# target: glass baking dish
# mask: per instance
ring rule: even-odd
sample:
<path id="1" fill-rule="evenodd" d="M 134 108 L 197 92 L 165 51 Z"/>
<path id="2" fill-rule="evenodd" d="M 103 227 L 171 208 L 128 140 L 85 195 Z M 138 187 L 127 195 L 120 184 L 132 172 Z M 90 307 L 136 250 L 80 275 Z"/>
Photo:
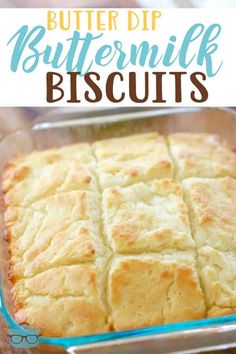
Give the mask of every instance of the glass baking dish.
<path id="1" fill-rule="evenodd" d="M 167 108 L 165 109 L 146 109 L 134 110 L 130 109 L 102 110 L 90 112 L 88 118 L 88 112 L 76 110 L 62 111 L 58 110 L 43 117 L 34 125 L 24 130 L 17 131 L 5 137 L 0 143 L 0 173 L 7 162 L 16 155 L 28 153 L 34 150 L 41 150 L 53 147 L 57 147 L 78 142 L 93 141 L 99 139 L 132 134 L 141 132 L 156 131 L 165 134 L 178 131 L 199 132 L 209 132 L 218 134 L 228 141 L 232 147 L 236 148 L 236 114 L 233 110 L 225 109 L 203 109 Z M 107 353 L 118 354 L 146 353 L 150 354 L 169 353 L 196 353 L 214 349 L 230 348 L 236 346 L 236 314 L 219 318 L 207 319 L 168 325 L 161 325 L 148 328 L 80 337 L 70 338 L 53 338 L 39 337 L 40 349 L 35 349 L 32 353 L 41 353 L 43 349 L 49 352 L 57 353 L 61 350 L 70 353 L 103 354 Z M 10 292 L 10 285 L 7 278 L 7 255 L 6 244 L 4 240 L 4 225 L 1 221 L 1 262 L 0 309 L 4 318 L 11 328 L 18 328 L 12 317 L 12 308 Z M 1 215 L 1 220 L 3 211 L 2 195 L 0 199 Z"/>

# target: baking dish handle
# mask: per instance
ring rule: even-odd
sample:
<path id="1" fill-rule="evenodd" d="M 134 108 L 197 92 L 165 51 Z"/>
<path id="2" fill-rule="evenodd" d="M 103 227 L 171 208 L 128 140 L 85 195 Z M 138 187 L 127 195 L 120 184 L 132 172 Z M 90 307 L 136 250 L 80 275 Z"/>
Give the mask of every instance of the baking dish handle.
<path id="1" fill-rule="evenodd" d="M 149 336 L 118 340 L 86 345 L 70 347 L 66 350 L 70 354 L 105 354 L 103 353 L 112 354 L 144 354 L 142 353 L 155 354 L 173 353 L 183 354 L 200 353 L 211 350 L 227 349 L 236 347 L 236 324 L 205 328 L 174 332 L 166 334 L 153 335 Z"/>

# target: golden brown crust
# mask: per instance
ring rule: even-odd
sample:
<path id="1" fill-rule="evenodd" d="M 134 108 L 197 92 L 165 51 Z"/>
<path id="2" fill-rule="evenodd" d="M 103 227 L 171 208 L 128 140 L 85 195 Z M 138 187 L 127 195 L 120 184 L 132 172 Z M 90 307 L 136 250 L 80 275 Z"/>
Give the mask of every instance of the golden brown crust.
<path id="1" fill-rule="evenodd" d="M 185 253 L 168 255 L 121 257 L 117 258 L 113 263 L 109 274 L 108 287 L 108 297 L 110 306 L 112 310 L 112 318 L 113 324 L 116 330 L 121 330 L 144 327 L 148 326 L 203 318 L 205 314 L 204 298 L 199 283 L 193 254 L 189 253 Z"/>
<path id="2" fill-rule="evenodd" d="M 95 266 L 91 264 L 81 264 L 83 265 L 66 266 L 50 269 L 31 278 L 19 280 L 13 288 L 16 312 L 16 317 L 20 323 L 26 323 L 34 327 L 41 329 L 41 334 L 48 336 L 71 336 L 87 334 L 91 332 L 96 333 L 108 331 L 109 324 L 107 314 L 102 299 L 102 289 L 99 288 L 100 284 L 98 278 L 99 272 Z"/>
<path id="3" fill-rule="evenodd" d="M 225 144 L 212 135 L 172 134 L 169 139 L 171 153 L 174 159 L 177 178 L 181 179 L 187 176 L 208 176 L 212 178 L 191 178 L 183 181 L 184 193 L 181 185 L 169 177 L 173 177 L 173 166 L 164 137 L 154 133 L 149 133 L 122 138 L 103 140 L 92 145 L 82 144 L 34 153 L 14 159 L 6 166 L 2 186 L 6 208 L 5 215 L 6 237 L 9 244 L 10 266 L 9 275 L 12 282 L 16 321 L 37 327 L 44 336 L 74 336 L 105 332 L 112 329 L 121 330 L 229 314 L 236 312 L 235 274 L 236 264 L 236 249 L 234 239 L 236 227 L 236 180 L 229 177 L 215 179 L 211 177 L 235 176 L 235 157 Z"/>
<path id="4" fill-rule="evenodd" d="M 5 205 L 16 206 L 20 205 L 26 207 L 36 201 L 56 193 L 60 193 L 72 191 L 83 190 L 97 191 L 98 189 L 95 173 L 95 165 L 86 165 L 76 161 L 60 161 L 59 163 L 43 165 L 36 168 L 25 164 L 22 166 L 18 166 L 11 168 L 5 176 L 2 188 L 5 195 Z"/>
<path id="5" fill-rule="evenodd" d="M 169 155 L 167 145 L 164 138 L 160 135 L 156 133 L 149 133 L 145 134 L 142 134 L 119 138 L 110 139 L 99 141 L 94 144 L 94 149 L 98 162 L 98 170 L 100 182 L 103 189 L 108 187 L 120 185 L 121 186 L 127 186 L 139 182 L 145 182 L 155 179 L 159 179 L 173 176 L 173 165 Z"/>
<path id="6" fill-rule="evenodd" d="M 2 188 L 4 193 L 6 210 L 5 215 L 6 236 L 9 243 L 10 261 L 9 275 L 13 285 L 13 292 L 16 318 L 19 323 L 25 323 L 40 329 L 42 335 L 51 336 L 69 336 L 103 332 L 109 330 L 107 311 L 104 304 L 103 285 L 103 269 L 106 265 L 109 254 L 108 250 L 104 243 L 100 225 L 101 217 L 100 197 L 95 170 L 95 161 L 89 144 L 79 144 L 60 149 L 34 153 L 30 155 L 13 160 L 5 169 Z"/>
<path id="7" fill-rule="evenodd" d="M 190 249 L 194 247 L 194 243 L 191 236 L 187 209 L 183 201 L 181 185 L 170 179 L 156 180 L 147 184 L 139 183 L 129 187 L 124 188 L 120 187 L 113 187 L 105 190 L 103 194 L 103 202 L 104 230 L 112 247 L 114 252 L 130 254 L 131 253 L 156 252 L 165 249 L 180 249 L 178 250 Z"/>
<path id="8" fill-rule="evenodd" d="M 235 214 L 236 216 L 236 180 L 230 177 L 224 177 L 226 178 L 212 179 L 191 178 L 183 181 L 183 185 L 186 193 L 186 201 L 189 207 L 191 224 L 194 237 L 198 248 L 207 245 L 223 251 L 234 249 L 236 249 L 235 237 L 236 223 Z"/>
<path id="9" fill-rule="evenodd" d="M 56 300 L 49 297 L 32 296 L 34 297 L 27 299 L 24 305 L 24 309 L 17 311 L 15 316 L 18 323 L 31 325 L 31 327 L 39 328 L 42 335 L 48 337 L 66 337 L 81 336 L 89 334 L 103 333 L 108 331 L 109 327 L 106 317 L 106 312 L 100 303 L 95 302 L 93 298 L 67 297 L 62 297 Z"/>
<path id="10" fill-rule="evenodd" d="M 235 251 L 226 252 L 222 252 L 210 247 L 203 247 L 198 250 L 198 260 L 199 272 L 202 284 L 205 294 L 209 317 L 214 317 L 226 314 L 234 313 L 236 306 L 236 253 Z"/>
<path id="11" fill-rule="evenodd" d="M 44 199 L 31 205 L 31 207 L 26 209 L 22 208 L 14 208 L 14 214 L 10 208 L 6 214 L 6 225 L 10 239 L 11 261 L 11 270 L 14 274 L 15 278 L 26 276 L 31 276 L 52 267 L 60 265 L 75 264 L 76 262 L 95 261 L 97 256 L 103 256 L 104 250 L 103 250 L 101 238 L 99 237 L 100 207 L 97 196 L 91 192 L 83 191 L 77 191 L 55 195 Z"/>
<path id="12" fill-rule="evenodd" d="M 32 177 L 36 177 L 42 173 L 44 168 L 51 166 L 51 169 L 58 166 L 62 167 L 63 163 L 66 164 L 74 163 L 76 168 L 80 165 L 88 164 L 92 164 L 95 162 L 90 145 L 88 144 L 79 144 L 75 145 L 72 145 L 61 148 L 34 152 L 28 155 L 23 156 L 12 159 L 14 160 L 9 161 L 4 170 L 2 188 L 5 192 L 19 182 L 26 178 L 30 173 L 34 173 Z M 52 173 L 51 178 L 56 178 Z M 58 173 L 59 168 L 55 169 Z"/>
<path id="13" fill-rule="evenodd" d="M 236 312 L 236 307 L 226 307 L 220 308 L 222 307 L 213 306 L 208 312 L 208 316 L 209 318 L 216 317 L 222 317 L 235 314 Z"/>
<path id="14" fill-rule="evenodd" d="M 236 155 L 225 142 L 216 135 L 207 134 L 176 133 L 168 136 L 170 151 L 175 163 L 176 179 L 182 179 L 190 177 L 207 177 L 211 178 L 216 177 L 222 177 L 227 176 L 236 177 Z"/>

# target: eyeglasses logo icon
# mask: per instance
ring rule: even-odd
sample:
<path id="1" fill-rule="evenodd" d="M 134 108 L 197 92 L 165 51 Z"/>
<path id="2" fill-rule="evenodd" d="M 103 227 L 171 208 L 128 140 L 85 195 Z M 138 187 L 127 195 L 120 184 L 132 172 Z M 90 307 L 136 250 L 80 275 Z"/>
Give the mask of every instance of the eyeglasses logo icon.
<path id="1" fill-rule="evenodd" d="M 16 348 L 32 348 L 37 346 L 38 344 L 40 335 L 38 330 L 27 327 L 26 329 L 26 327 L 22 329 L 10 329 L 9 332 L 8 336 L 10 340 L 11 345 Z"/>

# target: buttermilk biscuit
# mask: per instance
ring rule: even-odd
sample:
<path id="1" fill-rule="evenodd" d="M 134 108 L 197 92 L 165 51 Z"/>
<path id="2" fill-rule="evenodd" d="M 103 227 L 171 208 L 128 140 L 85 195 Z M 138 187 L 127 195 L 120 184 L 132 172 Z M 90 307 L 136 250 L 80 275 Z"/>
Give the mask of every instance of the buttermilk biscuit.
<path id="1" fill-rule="evenodd" d="M 53 337 L 64 336 L 72 336 L 85 335 L 89 333 L 99 333 L 109 331 L 107 313 L 103 301 L 103 290 L 100 278 L 100 270 L 92 264 L 82 264 L 80 265 L 62 266 L 48 270 L 31 278 L 19 280 L 13 288 L 13 292 L 16 318 L 19 324 L 27 324 L 40 330 L 40 335 Z"/>
<path id="2" fill-rule="evenodd" d="M 190 221 L 194 238 L 196 242 L 197 248 L 205 246 L 210 246 L 222 251 L 235 250 L 236 246 L 235 238 L 236 236 L 236 180 L 230 177 L 224 177 L 226 178 L 212 179 L 191 178 L 183 181 L 184 189 L 186 193 L 186 201 L 189 207 Z"/>
<path id="3" fill-rule="evenodd" d="M 110 307 L 112 311 L 112 320 L 115 330 L 123 330 L 175 322 L 191 320 L 202 318 L 205 316 L 205 307 L 203 294 L 199 282 L 194 257 L 190 251 L 187 253 L 180 253 L 176 252 L 170 255 L 163 255 L 157 254 L 153 256 L 121 256 L 115 259 L 111 266 L 108 282 L 108 299 Z"/>
<path id="4" fill-rule="evenodd" d="M 208 311 L 208 317 L 213 317 L 236 313 L 236 251 L 222 252 L 207 246 L 198 250 L 198 261 L 200 278 L 206 298 L 206 303 Z"/>
<path id="5" fill-rule="evenodd" d="M 39 329 L 41 335 L 55 337 L 78 336 L 164 324 L 236 313 L 236 232 L 236 160 L 235 155 L 216 136 L 205 134 L 173 134 L 169 136 L 168 147 L 165 138 L 156 133 L 149 133 L 120 138 L 97 141 L 93 145 L 81 144 L 38 152 L 14 159 L 5 168 L 2 185 L 5 205 L 5 231 L 9 249 L 9 276 L 11 281 L 16 321 Z M 175 165 L 175 169 L 169 154 L 169 149 Z M 172 179 L 175 174 L 177 181 Z"/>
<path id="6" fill-rule="evenodd" d="M 62 161 L 34 166 L 26 161 L 24 163 L 6 168 L 2 188 L 5 195 L 5 205 L 18 206 L 20 205 L 25 207 L 38 200 L 56 193 L 66 192 L 76 190 L 85 190 L 98 191 L 97 182 L 95 174 L 95 164 L 83 164 L 76 160 L 62 160 Z"/>
<path id="7" fill-rule="evenodd" d="M 35 167 L 49 164 L 53 164 L 59 162 L 63 160 L 75 160 L 82 163 L 91 163 L 95 161 L 95 159 L 92 152 L 91 145 L 87 143 L 80 143 L 82 144 L 77 144 L 65 146 L 60 148 L 50 149 L 40 151 L 36 151 L 26 155 L 20 156 L 12 160 L 7 164 L 6 169 L 8 170 L 17 166 L 26 164 Z"/>
<path id="8" fill-rule="evenodd" d="M 58 186 L 61 180 L 61 175 L 72 168 L 70 179 L 74 180 L 79 177 L 75 173 L 76 169 L 80 168 L 80 164 L 82 170 L 85 165 L 94 165 L 95 161 L 91 148 L 89 144 L 78 144 L 61 148 L 34 152 L 30 154 L 15 158 L 7 164 L 4 170 L 2 184 L 2 190 L 5 192 L 9 191 L 11 188 L 27 179 L 38 179 L 38 184 L 40 184 L 38 178 L 41 178 L 41 185 L 43 181 L 43 188 L 47 178 L 48 179 L 52 179 L 51 183 L 52 187 L 56 182 L 56 176 L 58 179 Z M 91 178 L 91 175 L 86 178 L 85 171 L 80 171 L 85 179 L 85 180 Z M 36 188 L 37 184 L 35 183 L 28 187 L 32 187 Z M 62 167 L 66 165 L 66 169 Z"/>
<path id="9" fill-rule="evenodd" d="M 216 135 L 206 134 L 175 133 L 168 137 L 170 151 L 175 163 L 175 170 L 176 178 L 181 179 L 192 177 L 220 177 L 229 176 L 236 177 L 236 154 L 232 152 L 228 145 Z"/>
<path id="10" fill-rule="evenodd" d="M 117 138 L 99 141 L 94 144 L 94 150 L 98 163 L 98 170 L 100 182 L 103 189 L 109 187 L 118 185 L 125 186 L 142 181 L 149 181 L 155 179 L 159 179 L 167 177 L 172 177 L 173 173 L 173 169 L 172 162 L 169 155 L 168 150 L 164 137 L 156 133 L 135 135 L 121 138 Z"/>
<path id="11" fill-rule="evenodd" d="M 18 207 L 8 208 L 5 214 L 5 222 L 11 256 L 11 276 L 13 281 L 18 278 L 32 276 L 53 267 L 57 267 L 61 265 L 75 264 L 77 262 L 90 262 L 95 261 L 98 256 L 103 257 L 106 251 L 102 243 L 102 239 L 100 223 L 100 205 L 99 198 L 96 194 L 86 191 L 78 191 L 76 192 L 69 192 L 51 196 L 34 203 L 27 209 Z"/>
<path id="12" fill-rule="evenodd" d="M 146 184 L 140 183 L 125 188 L 119 187 L 113 187 L 106 189 L 103 193 L 102 203 L 104 222 L 104 230 L 113 251 L 120 253 L 134 253 L 158 251 L 169 248 L 182 250 L 194 248 L 194 243 L 191 236 L 188 217 L 188 212 L 183 200 L 181 187 L 178 183 L 171 179 L 164 179 L 162 180 L 155 180 Z"/>

